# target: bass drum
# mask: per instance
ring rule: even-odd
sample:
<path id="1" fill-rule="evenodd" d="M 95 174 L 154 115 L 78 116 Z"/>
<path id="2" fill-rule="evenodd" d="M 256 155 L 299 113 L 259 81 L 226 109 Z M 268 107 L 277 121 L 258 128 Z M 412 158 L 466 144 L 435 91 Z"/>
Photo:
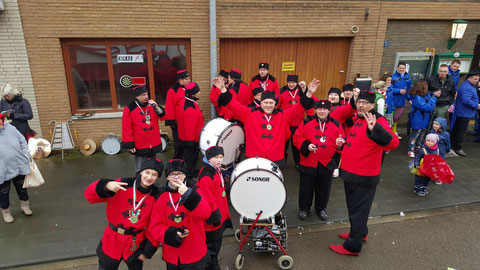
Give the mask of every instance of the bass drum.
<path id="1" fill-rule="evenodd" d="M 275 216 L 284 206 L 286 199 L 286 189 L 283 180 L 283 176 L 280 170 L 276 164 L 269 160 L 264 158 L 255 157 L 247 159 L 239 163 L 235 168 L 232 174 L 231 188 L 230 195 L 232 205 L 239 214 L 249 219 L 254 220 L 260 211 L 264 211 L 259 219 L 263 220 Z"/>
<path id="2" fill-rule="evenodd" d="M 241 151 L 236 149 L 241 145 L 245 143 L 245 135 L 241 126 L 230 122 L 222 118 L 215 118 L 208 122 L 203 129 L 200 136 L 199 143 L 201 152 L 204 156 L 206 149 L 212 146 L 219 146 L 223 147 L 224 153 L 224 157 L 222 167 L 227 168 L 231 166 L 241 155 Z"/>

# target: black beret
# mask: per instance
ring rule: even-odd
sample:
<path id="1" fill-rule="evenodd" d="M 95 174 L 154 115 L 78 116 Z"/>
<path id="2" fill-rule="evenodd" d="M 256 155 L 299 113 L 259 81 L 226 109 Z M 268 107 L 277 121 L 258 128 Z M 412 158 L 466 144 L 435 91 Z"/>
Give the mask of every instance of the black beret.
<path id="1" fill-rule="evenodd" d="M 242 75 L 242 72 L 238 70 L 234 69 L 232 69 L 229 74 L 230 77 L 235 80 L 240 80 Z"/>
<path id="2" fill-rule="evenodd" d="M 338 96 L 341 96 L 341 92 L 340 89 L 336 88 L 333 88 L 333 87 L 328 91 L 328 95 L 330 95 L 332 93 L 338 94 Z"/>
<path id="3" fill-rule="evenodd" d="M 278 102 L 278 100 L 274 91 L 265 91 L 262 93 L 261 100 L 262 101 L 266 99 L 273 99 L 277 104 Z"/>
<path id="4" fill-rule="evenodd" d="M 363 99 L 369 101 L 370 103 L 374 103 L 376 98 L 376 96 L 374 92 L 370 91 L 362 90 L 364 91 L 360 91 L 360 93 L 357 99 L 358 100 Z"/>
<path id="5" fill-rule="evenodd" d="M 187 171 L 185 162 L 181 159 L 171 159 L 165 168 L 165 175 L 167 178 L 169 174 L 175 171 L 179 171 L 185 173 L 186 175 L 186 171 Z"/>
<path id="6" fill-rule="evenodd" d="M 161 160 L 156 158 L 149 158 L 145 160 L 144 160 L 141 166 L 140 171 L 140 172 L 147 169 L 151 169 L 157 171 L 158 173 L 158 177 L 160 177 L 161 176 L 164 169 L 164 166 Z"/>
<path id="7" fill-rule="evenodd" d="M 261 87 L 256 87 L 258 88 L 254 88 L 252 91 L 253 96 L 257 95 L 258 94 L 263 92 L 265 90 Z"/>
<path id="8" fill-rule="evenodd" d="M 343 92 L 348 91 L 353 91 L 354 87 L 352 84 L 347 84 L 343 85 L 343 89 L 342 87 Z"/>
<path id="9" fill-rule="evenodd" d="M 190 76 L 187 70 L 181 70 L 177 72 L 177 79 L 184 79 L 190 77 Z"/>

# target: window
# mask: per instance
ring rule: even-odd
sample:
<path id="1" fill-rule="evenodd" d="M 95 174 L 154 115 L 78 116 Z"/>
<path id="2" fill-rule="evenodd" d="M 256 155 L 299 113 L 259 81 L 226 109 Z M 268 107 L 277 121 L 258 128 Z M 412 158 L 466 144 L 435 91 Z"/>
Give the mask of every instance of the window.
<path id="1" fill-rule="evenodd" d="M 190 40 L 129 40 L 119 39 L 117 40 L 66 40 L 62 42 L 64 58 L 71 104 L 73 114 L 90 111 L 103 112 L 111 112 L 122 111 L 124 106 L 128 105 L 134 98 L 132 89 L 137 86 L 145 84 L 150 89 L 150 98 L 161 104 L 165 102 L 167 90 L 176 82 L 176 71 L 184 69 L 191 70 L 190 57 Z"/>

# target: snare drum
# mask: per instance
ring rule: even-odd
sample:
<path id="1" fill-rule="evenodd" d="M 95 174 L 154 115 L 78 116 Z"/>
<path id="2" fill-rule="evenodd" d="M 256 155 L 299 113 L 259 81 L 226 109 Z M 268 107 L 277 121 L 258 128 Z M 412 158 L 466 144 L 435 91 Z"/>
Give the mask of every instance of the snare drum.
<path id="1" fill-rule="evenodd" d="M 219 146 L 223 147 L 224 153 L 224 157 L 222 165 L 224 167 L 229 167 L 240 157 L 241 151 L 236 149 L 241 145 L 245 143 L 245 135 L 243 129 L 237 124 L 232 123 L 222 118 L 215 118 L 208 122 L 203 129 L 200 136 L 199 143 L 202 155 L 205 155 L 205 150 L 212 146 Z"/>
<path id="2" fill-rule="evenodd" d="M 283 180 L 283 176 L 277 165 L 271 161 L 264 158 L 256 157 L 247 159 L 239 163 L 235 168 L 232 174 L 231 188 L 230 195 L 232 205 L 239 214 L 249 219 L 254 220 L 262 209 L 263 211 L 260 220 L 275 216 L 284 206 L 286 199 L 286 189 Z"/>

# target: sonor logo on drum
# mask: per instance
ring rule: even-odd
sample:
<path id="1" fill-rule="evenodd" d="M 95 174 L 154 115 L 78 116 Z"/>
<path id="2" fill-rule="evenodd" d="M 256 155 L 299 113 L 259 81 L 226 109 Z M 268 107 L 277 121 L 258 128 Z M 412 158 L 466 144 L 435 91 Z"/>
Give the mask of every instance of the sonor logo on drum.
<path id="1" fill-rule="evenodd" d="M 228 137 L 233 133 L 233 129 L 230 129 L 228 133 L 226 134 L 224 138 L 222 138 L 221 143 L 223 144 Z"/>
<path id="2" fill-rule="evenodd" d="M 270 177 L 249 177 L 251 176 L 247 177 L 246 181 L 253 181 L 264 182 L 268 182 L 270 181 Z"/>

